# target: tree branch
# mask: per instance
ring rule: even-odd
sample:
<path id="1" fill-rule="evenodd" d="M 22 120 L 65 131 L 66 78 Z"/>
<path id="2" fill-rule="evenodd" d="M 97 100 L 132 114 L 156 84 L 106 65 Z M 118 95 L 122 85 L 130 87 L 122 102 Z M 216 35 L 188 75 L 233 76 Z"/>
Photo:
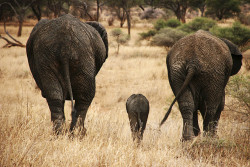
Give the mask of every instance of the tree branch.
<path id="1" fill-rule="evenodd" d="M 9 47 L 7 48 L 14 46 L 25 47 L 25 45 L 24 45 L 19 41 L 15 39 L 15 38 L 10 35 L 6 29 L 6 24 L 4 21 L 4 30 L 7 35 L 14 41 L 16 42 L 13 42 L 4 37 L 3 38 L 0 34 L 0 38 L 6 41 L 8 43 L 2 47 L 5 47 L 3 48 Z"/>

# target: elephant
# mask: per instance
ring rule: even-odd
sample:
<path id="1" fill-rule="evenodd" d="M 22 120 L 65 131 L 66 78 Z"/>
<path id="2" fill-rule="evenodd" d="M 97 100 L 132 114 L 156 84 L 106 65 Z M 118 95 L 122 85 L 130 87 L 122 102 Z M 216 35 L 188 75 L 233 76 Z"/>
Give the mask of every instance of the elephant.
<path id="1" fill-rule="evenodd" d="M 177 41 L 168 53 L 166 61 L 168 72 L 168 76 L 170 85 L 175 97 L 166 114 L 160 124 L 160 126 L 165 122 L 168 117 L 175 102 L 177 101 L 183 120 L 183 125 L 182 140 L 185 141 L 190 140 L 199 135 L 200 131 L 198 123 L 198 109 L 203 117 L 203 125 L 204 135 L 207 136 L 215 137 L 217 132 L 217 127 L 221 112 L 224 108 L 225 102 L 225 88 L 230 76 L 237 74 L 241 67 L 242 63 L 242 55 L 237 46 L 228 40 L 218 38 L 206 31 L 200 30 L 195 33 L 187 36 Z"/>
<path id="2" fill-rule="evenodd" d="M 143 139 L 143 135 L 144 131 L 145 130 L 149 112 L 149 102 L 145 96 L 141 94 L 133 94 L 127 99 L 126 106 L 127 113 L 129 118 L 133 141 L 137 141 L 139 142 Z"/>
<path id="3" fill-rule="evenodd" d="M 71 133 L 75 129 L 76 123 L 79 122 L 80 130 L 85 134 L 84 122 L 87 111 L 95 95 L 96 84 L 95 78 L 108 56 L 108 40 L 107 33 L 104 27 L 97 22 L 82 22 L 78 19 L 70 14 L 66 14 L 51 20 L 45 19 L 38 22 L 33 29 L 27 42 L 26 46 L 26 50 L 29 66 L 34 79 L 38 87 L 40 88 L 42 96 L 46 98 L 51 114 L 51 120 L 53 123 L 53 129 L 58 135 L 62 130 L 63 125 L 65 121 L 64 108 L 65 100 L 71 100 L 72 118 L 70 129 Z"/>

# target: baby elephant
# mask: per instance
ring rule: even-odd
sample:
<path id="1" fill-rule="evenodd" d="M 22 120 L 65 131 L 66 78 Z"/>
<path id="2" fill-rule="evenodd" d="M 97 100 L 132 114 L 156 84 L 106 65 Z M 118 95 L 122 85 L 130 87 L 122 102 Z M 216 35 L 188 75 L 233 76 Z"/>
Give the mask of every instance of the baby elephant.
<path id="1" fill-rule="evenodd" d="M 149 103 L 147 99 L 144 95 L 140 94 L 132 94 L 128 99 L 126 103 L 126 108 L 128 115 L 130 123 L 131 131 L 132 131 L 132 135 L 134 142 L 136 139 L 139 143 L 141 139 L 142 141 L 143 136 L 143 133 L 146 127 L 147 120 L 149 112 Z"/>

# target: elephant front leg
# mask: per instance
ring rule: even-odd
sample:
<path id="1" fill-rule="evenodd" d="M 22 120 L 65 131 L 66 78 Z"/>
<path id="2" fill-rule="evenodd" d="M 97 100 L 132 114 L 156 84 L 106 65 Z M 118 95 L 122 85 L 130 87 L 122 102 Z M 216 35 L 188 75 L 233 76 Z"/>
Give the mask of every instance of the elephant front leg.
<path id="1" fill-rule="evenodd" d="M 53 130 L 54 130 L 56 134 L 60 134 L 62 130 L 62 125 L 63 125 L 65 121 L 64 110 L 64 101 L 62 100 L 52 99 L 48 99 L 48 98 L 46 99 L 50 109 L 51 113 L 51 120 L 53 123 Z"/>

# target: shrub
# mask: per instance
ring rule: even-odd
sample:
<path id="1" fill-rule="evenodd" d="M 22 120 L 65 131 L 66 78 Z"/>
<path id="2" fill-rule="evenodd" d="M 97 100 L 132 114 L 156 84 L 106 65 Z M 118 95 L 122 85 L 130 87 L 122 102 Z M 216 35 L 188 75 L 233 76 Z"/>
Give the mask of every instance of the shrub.
<path id="1" fill-rule="evenodd" d="M 165 20 L 163 19 L 158 19 L 154 24 L 154 29 L 156 29 L 158 31 L 163 28 L 167 26 L 167 24 Z"/>
<path id="2" fill-rule="evenodd" d="M 155 23 L 154 25 L 154 29 L 156 29 L 158 31 L 163 28 L 168 27 L 175 28 L 181 25 L 180 21 L 176 19 L 170 19 L 166 21 L 167 20 L 162 19 L 158 19 Z"/>
<path id="3" fill-rule="evenodd" d="M 166 26 L 168 27 L 175 28 L 181 25 L 181 22 L 179 20 L 175 19 L 170 19 L 166 21 Z"/>
<path id="4" fill-rule="evenodd" d="M 140 18 L 141 19 L 155 19 L 160 18 L 166 16 L 166 14 L 162 9 L 156 8 L 156 9 L 149 7 L 151 8 L 147 8 L 141 13 Z"/>
<path id="5" fill-rule="evenodd" d="M 216 21 L 213 20 L 208 18 L 202 17 L 198 17 L 196 18 L 190 22 L 185 24 L 182 24 L 179 28 L 179 29 L 188 33 L 196 32 L 197 31 L 201 29 L 204 30 L 208 31 L 211 28 L 216 25 Z"/>
<path id="6" fill-rule="evenodd" d="M 109 26 L 113 26 L 114 21 L 114 17 L 112 16 L 108 18 L 108 24 Z"/>
<path id="7" fill-rule="evenodd" d="M 119 54 L 119 49 L 120 45 L 125 44 L 128 42 L 129 38 L 129 36 L 123 33 L 121 29 L 119 28 L 115 28 L 117 29 L 113 29 L 111 32 L 111 34 L 114 38 L 115 36 L 115 40 L 117 44 L 117 54 Z"/>
<path id="8" fill-rule="evenodd" d="M 246 120 L 249 119 L 250 113 L 250 75 L 246 74 L 247 75 L 239 75 L 239 74 L 232 77 L 230 77 L 230 79 L 227 85 L 226 90 L 227 95 L 231 96 L 235 100 L 233 101 L 226 107 L 229 107 L 232 111 L 236 111 L 241 113 L 245 115 L 246 116 Z"/>
<path id="9" fill-rule="evenodd" d="M 148 39 L 156 34 L 156 31 L 154 30 L 150 30 L 147 32 L 139 33 L 139 34 L 141 37 L 141 39 Z"/>
<path id="10" fill-rule="evenodd" d="M 250 25 L 250 14 L 240 14 L 239 16 L 239 20 L 242 24 L 249 25 Z"/>
<path id="11" fill-rule="evenodd" d="M 217 26 L 213 27 L 210 31 L 215 35 L 221 38 L 225 38 L 233 42 L 234 43 L 239 46 L 242 46 L 247 43 L 247 42 L 250 38 L 250 29 L 248 27 L 242 26 L 239 22 L 235 22 L 232 27 L 228 27 L 222 28 Z"/>
<path id="12" fill-rule="evenodd" d="M 160 29 L 159 33 L 156 34 L 152 39 L 152 40 L 151 44 L 153 45 L 169 47 L 173 46 L 178 40 L 187 35 L 188 34 L 180 30 L 171 28 L 165 28 L 161 30 Z"/>

